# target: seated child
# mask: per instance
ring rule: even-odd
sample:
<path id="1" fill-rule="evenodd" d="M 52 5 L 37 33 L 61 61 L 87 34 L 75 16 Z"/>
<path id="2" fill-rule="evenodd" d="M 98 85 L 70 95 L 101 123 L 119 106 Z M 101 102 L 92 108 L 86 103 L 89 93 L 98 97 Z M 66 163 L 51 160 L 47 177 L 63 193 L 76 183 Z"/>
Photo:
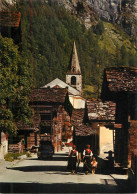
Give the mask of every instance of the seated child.
<path id="1" fill-rule="evenodd" d="M 91 163 L 92 167 L 92 174 L 95 174 L 95 169 L 97 168 L 97 164 L 98 164 L 94 156 L 93 159 Z"/>

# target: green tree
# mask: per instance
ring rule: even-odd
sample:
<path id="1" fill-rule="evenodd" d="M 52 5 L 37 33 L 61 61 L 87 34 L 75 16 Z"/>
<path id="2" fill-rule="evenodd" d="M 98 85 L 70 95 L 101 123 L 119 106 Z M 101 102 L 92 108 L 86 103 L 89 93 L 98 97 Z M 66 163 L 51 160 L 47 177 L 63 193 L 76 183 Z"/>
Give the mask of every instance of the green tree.
<path id="1" fill-rule="evenodd" d="M 121 57 L 120 66 L 129 66 L 129 54 L 127 50 L 124 45 L 121 47 L 120 53 L 121 51 Z"/>
<path id="2" fill-rule="evenodd" d="M 96 26 L 93 26 L 93 30 L 95 34 L 96 33 L 98 35 L 102 35 L 104 31 L 104 26 L 102 21 L 100 20 Z"/>
<path id="3" fill-rule="evenodd" d="M 19 53 L 18 49 L 13 42 L 13 40 L 8 38 L 3 38 L 0 34 L 0 129 L 5 131 L 9 133 L 16 133 L 17 131 L 17 127 L 16 123 L 20 120 L 27 123 L 28 122 L 31 115 L 31 111 L 28 105 L 29 99 L 28 97 L 30 89 L 30 85 L 29 81 L 30 76 L 27 67 L 28 63 L 25 67 L 24 61 L 23 63 L 22 57 Z"/>

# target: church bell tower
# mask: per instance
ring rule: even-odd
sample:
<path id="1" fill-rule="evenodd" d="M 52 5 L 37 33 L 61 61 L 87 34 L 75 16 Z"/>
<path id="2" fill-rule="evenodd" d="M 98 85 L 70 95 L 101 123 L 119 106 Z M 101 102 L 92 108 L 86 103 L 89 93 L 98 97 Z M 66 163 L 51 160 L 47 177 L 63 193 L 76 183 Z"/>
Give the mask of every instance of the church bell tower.
<path id="1" fill-rule="evenodd" d="M 66 75 L 66 83 L 79 91 L 81 95 L 82 89 L 82 81 L 81 68 L 80 68 L 78 56 L 76 47 L 75 40 L 74 42 L 72 56 L 71 63 Z"/>

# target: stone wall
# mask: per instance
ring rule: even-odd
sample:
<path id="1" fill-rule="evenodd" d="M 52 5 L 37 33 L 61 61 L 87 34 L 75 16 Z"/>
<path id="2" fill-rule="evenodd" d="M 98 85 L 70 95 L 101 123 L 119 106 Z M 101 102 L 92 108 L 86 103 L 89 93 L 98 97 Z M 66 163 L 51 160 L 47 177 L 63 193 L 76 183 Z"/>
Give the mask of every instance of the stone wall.
<path id="1" fill-rule="evenodd" d="M 1 137 L 0 151 L 0 159 L 4 159 L 4 155 L 8 152 L 8 138 L 7 134 L 6 134 L 3 132 L 1 132 L 0 139 Z"/>
<path id="2" fill-rule="evenodd" d="M 66 83 L 72 87 L 76 88 L 80 93 L 78 94 L 81 94 L 82 88 L 82 76 L 80 75 L 66 75 Z M 76 85 L 72 85 L 71 82 L 71 78 L 74 76 L 76 79 Z"/>

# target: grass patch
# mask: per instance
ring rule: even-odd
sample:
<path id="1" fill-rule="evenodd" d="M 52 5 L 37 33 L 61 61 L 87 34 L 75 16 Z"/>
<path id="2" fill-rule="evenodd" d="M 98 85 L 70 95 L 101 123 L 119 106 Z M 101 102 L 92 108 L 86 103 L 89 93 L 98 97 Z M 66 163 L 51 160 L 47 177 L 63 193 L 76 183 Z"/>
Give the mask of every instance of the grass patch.
<path id="1" fill-rule="evenodd" d="M 116 54 L 117 49 L 120 49 L 123 44 L 128 50 L 129 51 L 133 50 L 131 51 L 133 52 L 135 51 L 135 47 L 132 44 L 130 40 L 130 38 L 124 31 L 124 30 L 117 26 L 107 22 L 103 22 L 105 31 L 104 32 L 102 36 L 100 37 L 99 44 L 101 48 L 105 47 L 111 55 L 112 54 Z"/>
<path id="2" fill-rule="evenodd" d="M 29 157 L 31 157 L 31 153 L 30 152 L 26 152 L 26 156 Z"/>
<path id="3" fill-rule="evenodd" d="M 89 99 L 96 96 L 93 95 L 95 95 L 94 92 L 94 87 L 90 85 L 84 85 L 84 90 L 83 88 L 82 94 L 84 98 Z"/>
<path id="4" fill-rule="evenodd" d="M 32 155 L 28 152 L 22 152 L 20 153 L 7 153 L 4 157 L 5 161 L 7 161 L 11 162 L 18 159 L 19 161 L 20 157 L 20 156 L 25 155 L 28 157 L 29 157 Z"/>

